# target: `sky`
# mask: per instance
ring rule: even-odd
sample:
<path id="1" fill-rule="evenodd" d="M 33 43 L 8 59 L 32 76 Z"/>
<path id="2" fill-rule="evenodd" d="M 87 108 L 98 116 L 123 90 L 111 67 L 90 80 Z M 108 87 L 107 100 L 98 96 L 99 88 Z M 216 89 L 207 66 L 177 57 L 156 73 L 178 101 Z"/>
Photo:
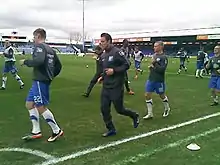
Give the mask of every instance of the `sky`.
<path id="1" fill-rule="evenodd" d="M 220 21 L 219 17 L 220 13 L 219 4 L 220 4 L 219 0 L 138 0 L 85 0 L 85 31 L 87 36 L 95 38 L 99 37 L 102 32 L 108 32 L 111 34 L 121 34 L 131 32 L 136 32 L 175 29 L 220 26 Z M 34 29 L 41 27 L 46 28 L 48 37 L 59 38 L 69 38 L 70 35 L 78 32 L 82 33 L 82 0 L 7 0 L 0 4 L 0 33 L 8 34 L 12 31 L 16 31 L 21 35 L 31 36 Z"/>

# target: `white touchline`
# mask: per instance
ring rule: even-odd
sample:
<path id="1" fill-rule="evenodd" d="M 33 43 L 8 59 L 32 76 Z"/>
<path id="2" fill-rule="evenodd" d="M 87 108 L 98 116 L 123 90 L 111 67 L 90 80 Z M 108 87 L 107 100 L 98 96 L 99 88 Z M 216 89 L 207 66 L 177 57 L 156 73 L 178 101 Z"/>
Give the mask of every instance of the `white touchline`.
<path id="1" fill-rule="evenodd" d="M 0 152 L 22 152 L 34 155 L 40 157 L 41 157 L 48 160 L 52 159 L 56 159 L 57 158 L 53 156 L 41 151 L 37 150 L 28 149 L 24 148 L 0 148 Z"/>
<path id="2" fill-rule="evenodd" d="M 125 143 L 139 139 L 151 136 L 155 134 L 159 134 L 159 133 L 168 131 L 172 130 L 189 125 L 202 121 L 208 119 L 215 117 L 220 116 L 220 112 L 205 116 L 195 119 L 185 122 L 175 125 L 157 130 L 149 132 L 135 136 L 128 138 L 116 141 L 114 141 L 105 145 L 102 145 L 92 148 L 85 149 L 85 150 L 70 154 L 70 155 L 65 156 L 46 161 L 41 163 L 41 165 L 50 165 L 65 161 L 71 159 L 72 159 L 98 151 L 108 148 L 112 147 Z"/>
<path id="3" fill-rule="evenodd" d="M 166 145 L 162 147 L 156 149 L 149 152 L 140 153 L 135 156 L 132 156 L 124 159 L 124 160 L 116 162 L 117 163 L 111 164 L 114 165 L 124 165 L 130 163 L 136 163 L 142 159 L 143 159 L 150 156 L 171 148 L 177 147 L 183 144 L 184 143 L 209 135 L 218 131 L 220 131 L 220 127 L 218 127 L 213 129 L 212 129 L 202 133 L 192 136 L 186 138 L 172 143 Z"/>

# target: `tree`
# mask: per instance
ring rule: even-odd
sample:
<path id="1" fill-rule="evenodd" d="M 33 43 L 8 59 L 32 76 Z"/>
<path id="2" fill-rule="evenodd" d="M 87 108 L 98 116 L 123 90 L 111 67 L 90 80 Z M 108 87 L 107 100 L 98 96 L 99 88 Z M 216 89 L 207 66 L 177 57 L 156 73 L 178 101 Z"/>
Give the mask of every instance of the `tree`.
<path id="1" fill-rule="evenodd" d="M 82 35 L 80 32 L 71 32 L 70 35 L 70 42 L 73 41 L 79 42 L 82 41 L 83 36 Z"/>
<path id="2" fill-rule="evenodd" d="M 83 34 L 80 32 L 71 32 L 70 35 L 70 39 L 69 37 L 70 41 L 70 42 L 75 41 L 78 43 L 79 42 L 83 40 Z M 90 37 L 88 33 L 86 31 L 84 34 L 84 39 L 90 39 Z"/>

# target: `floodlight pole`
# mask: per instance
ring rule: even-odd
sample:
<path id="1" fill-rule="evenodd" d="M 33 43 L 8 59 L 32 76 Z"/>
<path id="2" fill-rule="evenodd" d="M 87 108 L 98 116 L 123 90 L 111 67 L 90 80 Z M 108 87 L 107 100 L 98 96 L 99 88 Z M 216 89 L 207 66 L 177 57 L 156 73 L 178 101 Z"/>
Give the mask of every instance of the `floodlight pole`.
<path id="1" fill-rule="evenodd" d="M 83 0 L 83 31 L 82 35 L 83 49 L 83 53 L 85 53 L 85 0 Z"/>

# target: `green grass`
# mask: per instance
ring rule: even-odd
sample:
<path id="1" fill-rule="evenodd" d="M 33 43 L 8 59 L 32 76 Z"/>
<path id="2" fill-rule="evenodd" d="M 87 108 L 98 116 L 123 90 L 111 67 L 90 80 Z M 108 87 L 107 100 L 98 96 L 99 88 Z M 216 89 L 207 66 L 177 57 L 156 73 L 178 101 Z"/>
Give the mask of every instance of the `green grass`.
<path id="1" fill-rule="evenodd" d="M 31 123 L 29 120 L 29 115 L 25 107 L 25 98 L 31 85 L 31 68 L 19 67 L 19 72 L 25 83 L 25 90 L 20 90 L 18 84 L 9 76 L 6 90 L 0 93 L 1 112 L 0 119 L 0 130 L 1 134 L 0 143 L 0 148 L 11 147 L 28 148 L 42 151 L 57 157 L 64 156 L 87 148 L 94 147 L 114 141 L 176 124 L 217 112 L 219 107 L 209 107 L 210 97 L 207 78 L 199 79 L 188 75 L 193 75 L 195 70 L 195 60 L 191 60 L 188 66 L 188 73 L 181 73 L 181 75 L 176 75 L 179 63 L 177 59 L 170 59 L 169 65 L 166 78 L 167 88 L 167 92 L 172 110 L 171 116 L 166 119 L 162 119 L 163 107 L 161 101 L 158 96 L 153 95 L 155 119 L 148 121 L 141 120 L 140 126 L 136 129 L 132 128 L 132 121 L 128 118 L 117 115 L 113 107 L 112 109 L 113 119 L 118 132 L 116 136 L 108 138 L 102 138 L 101 135 L 105 130 L 104 124 L 100 115 L 100 95 L 101 85 L 97 84 L 89 98 L 84 98 L 80 95 L 85 91 L 87 86 L 95 71 L 95 61 L 90 57 L 80 57 L 62 56 L 63 69 L 61 75 L 54 80 L 51 87 L 51 103 L 49 107 L 55 115 L 57 121 L 64 130 L 65 136 L 54 143 L 46 142 L 47 138 L 51 133 L 50 129 L 44 120 L 41 120 L 41 126 L 44 137 L 40 140 L 29 142 L 25 142 L 21 140 L 22 136 L 31 130 Z M 217 127 L 219 124 L 220 117 L 216 117 L 195 124 L 134 141 L 93 153 L 74 159 L 68 160 L 57 164 L 62 165 L 120 165 L 131 157 L 144 153 L 149 153 L 168 144 L 172 143 Z M 134 165 L 156 165 L 160 164 L 167 165 L 192 165 L 219 164 L 220 158 L 218 143 L 220 139 L 218 132 L 205 137 L 200 138 L 195 141 L 203 148 L 197 152 L 191 152 L 186 149 L 187 142 L 177 147 L 170 148 L 152 155 L 143 157 L 139 161 L 127 163 Z M 132 88 L 135 92 L 135 96 L 130 96 L 125 93 L 125 106 L 134 109 L 142 116 L 146 113 L 144 94 L 145 84 L 148 75 L 147 64 L 146 60 L 142 66 L 145 70 L 144 74 L 140 76 L 138 80 L 133 80 L 134 72 L 133 65 L 129 73 Z M 44 159 L 26 153 L 10 152 L 0 152 L 0 165 L 28 165 L 42 162 Z M 2 58 L 0 62 L 1 68 L 3 64 Z M 89 68 L 84 67 L 88 64 Z"/>

